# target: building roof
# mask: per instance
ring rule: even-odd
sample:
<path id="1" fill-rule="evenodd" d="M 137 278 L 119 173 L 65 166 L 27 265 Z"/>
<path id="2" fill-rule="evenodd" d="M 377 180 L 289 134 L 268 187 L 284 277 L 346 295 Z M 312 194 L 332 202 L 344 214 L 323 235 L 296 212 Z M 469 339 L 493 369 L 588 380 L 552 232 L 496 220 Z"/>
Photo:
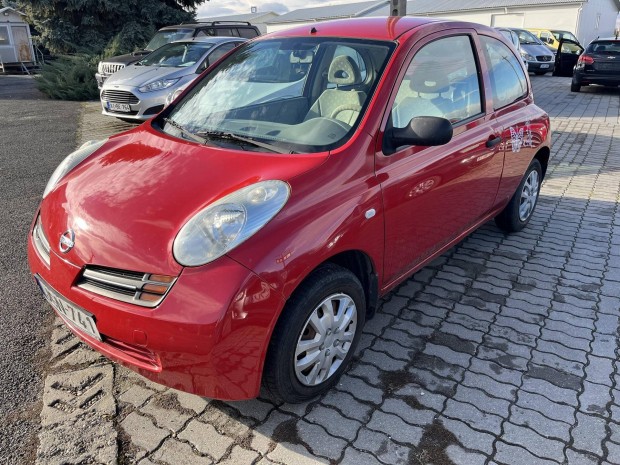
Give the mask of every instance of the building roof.
<path id="1" fill-rule="evenodd" d="M 456 12 L 516 7 L 531 7 L 552 5 L 575 4 L 585 3 L 589 0 L 413 0 L 407 2 L 407 15 L 431 15 Z M 387 16 L 390 12 L 390 0 L 374 1 L 342 4 L 300 9 L 281 15 L 267 23 L 275 23 L 296 22 L 354 17 L 367 16 Z M 615 0 L 616 5 L 619 6 L 620 2 Z"/>
<path id="2" fill-rule="evenodd" d="M 5 7 L 0 9 L 0 14 L 2 14 L 6 11 L 10 11 L 9 10 L 17 14 L 24 16 L 26 16 L 26 14 L 15 9 L 11 7 Z"/>
<path id="3" fill-rule="evenodd" d="M 204 20 L 213 21 L 246 21 L 251 23 L 258 22 L 265 16 L 269 17 L 274 15 L 278 17 L 278 13 L 271 11 L 265 11 L 267 12 L 262 12 L 242 14 L 229 15 L 214 17 L 203 17 L 196 19 L 199 21 L 206 21 Z"/>

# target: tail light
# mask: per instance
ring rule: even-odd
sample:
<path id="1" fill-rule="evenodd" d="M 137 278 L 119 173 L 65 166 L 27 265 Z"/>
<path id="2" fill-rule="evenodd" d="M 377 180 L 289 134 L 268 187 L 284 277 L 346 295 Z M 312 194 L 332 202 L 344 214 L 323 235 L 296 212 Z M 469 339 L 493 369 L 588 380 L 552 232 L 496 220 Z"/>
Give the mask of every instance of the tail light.
<path id="1" fill-rule="evenodd" d="M 584 54 L 580 56 L 578 61 L 578 65 L 591 65 L 595 62 L 594 61 L 593 57 Z"/>

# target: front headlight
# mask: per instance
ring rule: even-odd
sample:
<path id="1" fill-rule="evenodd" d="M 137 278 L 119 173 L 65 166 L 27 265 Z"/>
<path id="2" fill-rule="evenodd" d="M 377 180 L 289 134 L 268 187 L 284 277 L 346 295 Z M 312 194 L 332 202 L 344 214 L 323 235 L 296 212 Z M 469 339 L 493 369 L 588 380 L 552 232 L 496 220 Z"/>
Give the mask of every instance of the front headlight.
<path id="1" fill-rule="evenodd" d="M 535 57 L 525 52 L 521 51 L 521 53 L 522 57 L 526 59 L 528 61 L 536 61 Z"/>
<path id="2" fill-rule="evenodd" d="M 272 219 L 284 206 L 290 195 L 290 188 L 287 183 L 277 180 L 269 180 L 260 182 L 243 188 L 220 199 L 199 212 L 184 225 L 174 240 L 173 249 L 173 254 L 177 262 L 184 266 L 200 266 L 215 260 L 230 251 L 253 235 Z"/>
<path id="3" fill-rule="evenodd" d="M 68 155 L 57 167 L 51 176 L 46 186 L 43 195 L 44 199 L 52 189 L 56 186 L 58 182 L 76 166 L 107 142 L 107 139 L 99 141 L 89 141 L 85 143 L 77 150 Z"/>
<path id="4" fill-rule="evenodd" d="M 179 81 L 180 78 L 173 79 L 168 79 L 158 80 L 150 83 L 143 86 L 138 89 L 142 93 L 149 92 L 160 90 L 168 88 L 174 84 Z"/>

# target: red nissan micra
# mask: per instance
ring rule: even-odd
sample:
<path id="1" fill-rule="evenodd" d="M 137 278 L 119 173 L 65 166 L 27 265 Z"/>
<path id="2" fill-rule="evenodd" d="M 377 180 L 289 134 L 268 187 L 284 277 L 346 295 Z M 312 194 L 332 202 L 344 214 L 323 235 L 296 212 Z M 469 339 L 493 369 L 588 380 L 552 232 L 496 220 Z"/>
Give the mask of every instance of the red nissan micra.
<path id="1" fill-rule="evenodd" d="M 291 402 L 309 399 L 334 385 L 352 357 L 366 319 L 372 316 L 380 297 L 490 218 L 506 231 L 521 230 L 531 218 L 550 155 L 549 117 L 534 104 L 531 87 L 520 56 L 499 32 L 477 24 L 412 17 L 327 21 L 271 34 L 245 44 L 215 64 L 156 118 L 130 131 L 83 146 L 62 162 L 48 182 L 29 237 L 29 262 L 35 278 L 46 299 L 75 334 L 96 350 L 157 382 L 204 396 L 225 399 L 244 399 L 256 396 L 262 383 L 275 397 Z"/>

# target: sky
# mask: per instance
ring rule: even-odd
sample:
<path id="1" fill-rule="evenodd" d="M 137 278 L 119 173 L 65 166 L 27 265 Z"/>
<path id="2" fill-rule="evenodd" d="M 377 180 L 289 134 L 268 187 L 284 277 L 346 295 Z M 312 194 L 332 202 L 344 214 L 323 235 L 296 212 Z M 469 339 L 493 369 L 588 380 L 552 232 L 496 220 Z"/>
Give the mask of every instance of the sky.
<path id="1" fill-rule="evenodd" d="M 305 0 L 285 0 L 273 1 L 251 0 L 211 0 L 205 2 L 197 8 L 197 17 L 212 17 L 236 14 L 251 13 L 251 7 L 254 6 L 258 8 L 258 12 L 264 12 L 273 11 L 280 14 L 297 9 L 322 6 L 334 4 L 350 3 L 345 0 L 316 0 L 312 2 Z"/>

